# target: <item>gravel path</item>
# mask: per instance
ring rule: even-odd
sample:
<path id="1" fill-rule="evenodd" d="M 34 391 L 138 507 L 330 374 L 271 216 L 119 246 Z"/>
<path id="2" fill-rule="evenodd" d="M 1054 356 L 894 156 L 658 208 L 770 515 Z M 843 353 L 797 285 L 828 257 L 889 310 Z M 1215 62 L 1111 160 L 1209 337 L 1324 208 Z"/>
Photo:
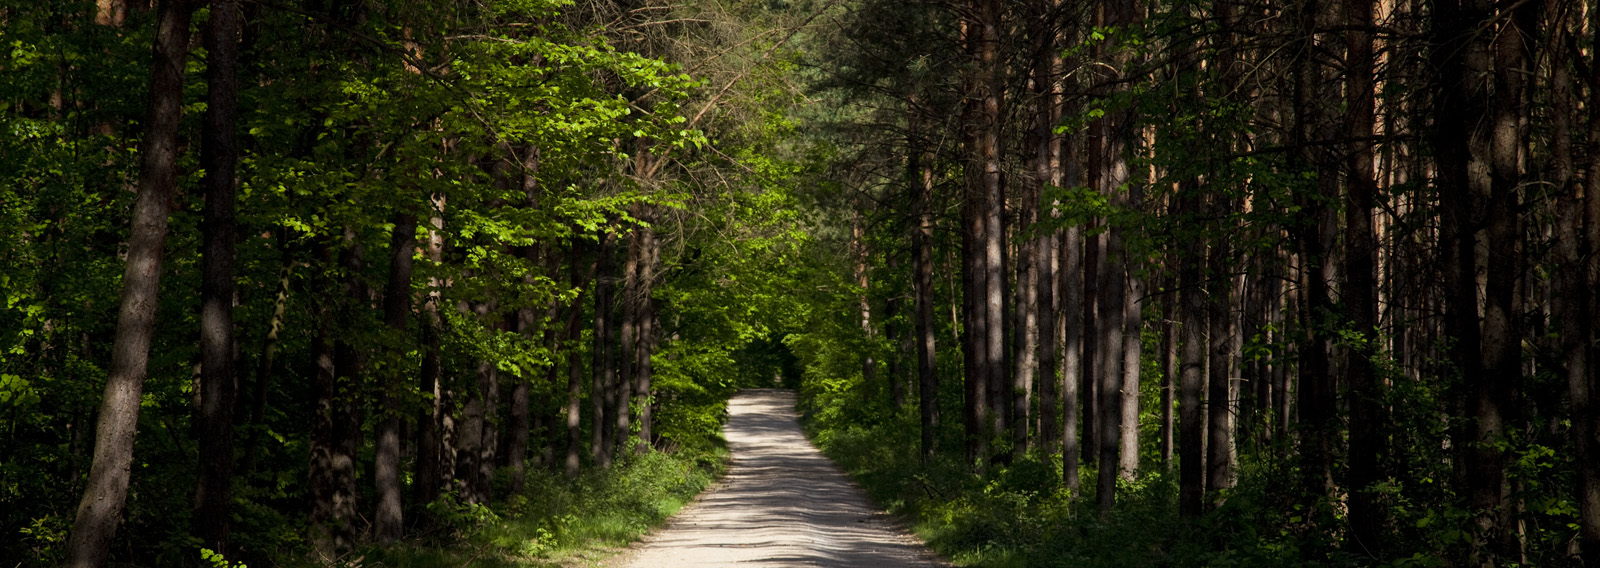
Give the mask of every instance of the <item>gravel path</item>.
<path id="1" fill-rule="evenodd" d="M 616 568 L 648 568 L 726 566 L 736 565 L 781 567 L 886 568 L 948 566 L 876 508 L 852 482 L 802 435 L 794 409 L 795 393 L 778 389 L 752 389 L 739 392 L 730 402 L 730 417 L 725 429 L 733 460 L 725 478 L 674 517 L 665 528 L 649 535 L 609 563 Z"/>

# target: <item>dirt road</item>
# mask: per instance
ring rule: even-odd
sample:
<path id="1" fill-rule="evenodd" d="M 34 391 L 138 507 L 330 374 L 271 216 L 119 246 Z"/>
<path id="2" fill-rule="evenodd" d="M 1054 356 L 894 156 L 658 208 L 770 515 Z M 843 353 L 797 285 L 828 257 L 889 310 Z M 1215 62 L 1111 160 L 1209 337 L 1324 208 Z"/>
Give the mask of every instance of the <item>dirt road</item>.
<path id="1" fill-rule="evenodd" d="M 791 390 L 753 389 L 739 392 L 730 402 L 730 417 L 724 431 L 732 454 L 731 468 L 724 479 L 673 518 L 665 528 L 650 535 L 610 562 L 612 567 L 645 568 L 728 566 L 863 568 L 891 568 L 947 566 L 871 504 L 851 481 L 803 437 L 794 411 L 795 395 Z"/>

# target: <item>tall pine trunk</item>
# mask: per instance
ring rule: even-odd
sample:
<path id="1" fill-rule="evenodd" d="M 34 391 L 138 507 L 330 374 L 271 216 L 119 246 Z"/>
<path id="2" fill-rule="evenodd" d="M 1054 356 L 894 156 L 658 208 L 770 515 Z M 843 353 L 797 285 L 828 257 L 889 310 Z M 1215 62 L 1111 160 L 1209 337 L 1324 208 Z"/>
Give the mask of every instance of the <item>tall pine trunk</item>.
<path id="1" fill-rule="evenodd" d="M 207 106 L 202 133 L 201 164 L 206 173 L 202 183 L 205 199 L 202 227 L 202 268 L 200 330 L 201 370 L 199 405 L 194 421 L 198 435 L 199 483 L 196 495 L 194 525 L 203 547 L 226 555 L 228 551 L 234 452 L 233 410 L 235 405 L 235 327 L 233 315 L 236 234 L 235 211 L 235 175 L 238 158 L 236 138 L 238 80 L 236 74 L 242 15 L 239 0 L 218 0 L 212 3 L 204 38 L 207 55 Z"/>
<path id="2" fill-rule="evenodd" d="M 379 385 L 382 415 L 377 426 L 374 471 L 374 491 L 377 503 L 374 519 L 374 537 L 381 542 L 391 542 L 400 538 L 403 531 L 403 511 L 401 467 L 402 392 L 404 388 L 404 376 L 399 369 L 385 370 L 384 384 Z M 411 210 L 404 210 L 395 214 L 394 227 L 391 235 L 389 276 L 384 295 L 384 320 L 392 335 L 393 346 L 406 345 L 408 323 L 411 307 L 411 283 L 416 242 L 417 217 Z M 398 359 L 403 356 L 403 352 L 393 354 Z"/>
<path id="3" fill-rule="evenodd" d="M 1378 456 L 1386 455 L 1384 407 L 1375 368 L 1378 317 L 1376 241 L 1372 217 L 1377 193 L 1372 145 L 1362 140 L 1373 136 L 1375 108 L 1372 37 L 1369 29 L 1374 23 L 1372 0 L 1347 0 L 1344 5 L 1346 26 L 1346 136 L 1351 140 L 1347 158 L 1345 282 L 1342 296 L 1354 331 L 1363 339 L 1352 350 L 1346 364 L 1345 378 L 1349 396 L 1349 516 L 1351 529 L 1349 550 L 1375 558 L 1382 558 L 1383 515 L 1373 485 L 1383 479 Z"/>
<path id="4" fill-rule="evenodd" d="M 659 241 L 652 227 L 641 227 L 638 297 L 639 307 L 637 313 L 637 343 L 635 354 L 634 396 L 637 397 L 639 441 L 635 448 L 635 453 L 644 454 L 653 448 L 652 376 L 653 368 L 651 357 L 657 341 L 655 327 L 656 314 L 653 293 L 659 262 Z"/>
<path id="5" fill-rule="evenodd" d="M 614 372 L 612 353 L 612 291 L 614 287 L 612 273 L 612 251 L 613 233 L 602 226 L 598 239 L 595 286 L 594 328 L 591 350 L 591 374 L 592 378 L 591 395 L 591 456 L 600 467 L 610 467 L 613 451 L 614 435 L 611 426 L 615 421 L 615 407 L 612 403 Z"/>
<path id="6" fill-rule="evenodd" d="M 915 347 L 917 363 L 921 457 L 926 461 L 935 456 L 938 430 L 938 385 L 936 347 L 936 329 L 934 319 L 935 299 L 933 285 L 933 191 L 932 152 L 927 150 L 921 127 L 921 109 L 917 108 L 917 97 L 908 97 L 909 167 L 909 181 L 915 189 L 916 226 L 912 232 L 912 243 L 914 262 L 913 284 L 915 321 Z"/>
<path id="7" fill-rule="evenodd" d="M 1575 498 L 1579 506 L 1579 541 L 1583 554 L 1592 561 L 1600 555 L 1600 413 L 1596 410 L 1593 399 L 1600 372 L 1600 355 L 1595 348 L 1600 319 L 1600 301 L 1595 301 L 1594 292 L 1600 285 L 1600 56 L 1592 59 L 1588 75 L 1588 162 L 1580 203 L 1583 217 L 1578 227 L 1582 240 L 1580 252 L 1586 259 L 1574 268 L 1574 284 L 1585 288 L 1581 298 L 1588 302 L 1582 312 L 1567 312 L 1587 323 L 1574 335 L 1579 346 L 1568 352 L 1569 358 L 1582 357 L 1587 362 L 1583 365 L 1569 363 L 1568 375 L 1577 463 Z M 1589 10 L 1589 28 L 1600 38 L 1600 10 Z"/>
<path id="8" fill-rule="evenodd" d="M 425 398 L 426 403 L 417 418 L 418 422 L 416 467 L 413 487 L 416 503 L 425 505 L 437 499 L 447 471 L 452 470 L 444 465 L 443 425 L 445 418 L 444 390 L 441 383 L 442 373 L 442 320 L 440 312 L 444 281 L 433 275 L 428 282 L 428 291 L 421 308 L 422 346 L 422 362 L 419 374 L 419 391 Z M 443 198 L 433 197 L 425 256 L 436 267 L 443 262 Z"/>
<path id="9" fill-rule="evenodd" d="M 163 253 L 173 193 L 177 184 L 178 133 L 182 110 L 183 73 L 189 38 L 189 21 L 194 6 L 188 0 L 166 0 L 160 3 L 151 66 L 151 80 L 145 132 L 140 151 L 140 176 L 133 210 L 120 305 L 108 377 L 99 413 L 93 460 L 67 545 L 64 564 L 73 568 L 105 565 L 126 502 L 136 429 L 158 303 Z"/>
<path id="10" fill-rule="evenodd" d="M 1207 371 L 1205 364 L 1206 336 L 1208 326 L 1202 266 L 1206 246 L 1201 238 L 1190 238 L 1179 255 L 1179 330 L 1182 334 L 1181 345 L 1179 388 L 1179 452 L 1180 516 L 1193 519 L 1204 512 L 1205 476 L 1205 446 L 1208 433 L 1205 406 Z M 1179 188 L 1177 206 L 1180 216 L 1197 217 L 1200 212 L 1199 182 L 1192 180 L 1183 183 Z"/>

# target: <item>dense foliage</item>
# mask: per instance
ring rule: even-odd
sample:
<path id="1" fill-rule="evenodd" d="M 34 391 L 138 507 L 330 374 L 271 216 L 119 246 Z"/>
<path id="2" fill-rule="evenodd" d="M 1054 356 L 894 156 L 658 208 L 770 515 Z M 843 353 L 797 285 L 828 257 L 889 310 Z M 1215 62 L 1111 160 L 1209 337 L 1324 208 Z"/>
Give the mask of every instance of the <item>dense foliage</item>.
<path id="1" fill-rule="evenodd" d="M 0 0 L 0 227 L 0 453 L 0 562 L 33 566 L 357 563 L 532 563 L 578 558 L 657 523 L 720 468 L 719 427 L 736 388 L 777 383 L 797 389 L 815 441 L 955 561 L 985 565 L 1592 565 L 1600 552 L 1600 411 L 1594 407 L 1600 323 L 1600 11 L 1591 2 L 1153 1 L 183 0 Z"/>
<path id="2" fill-rule="evenodd" d="M 785 337 L 803 369 L 802 404 L 819 445 L 855 473 L 884 504 L 908 515 L 938 549 L 959 561 L 985 565 L 1593 565 L 1600 552 L 1600 499 L 1595 408 L 1600 235 L 1600 77 L 1594 2 L 1146 1 L 963 1 L 911 3 L 862 0 L 829 13 L 809 54 L 822 135 L 838 145 L 835 231 L 822 235 L 840 284 L 816 300 L 805 330 Z"/>
<path id="3" fill-rule="evenodd" d="M 0 557 L 9 565 L 82 564 L 79 553 L 136 565 L 194 564 L 206 549 L 255 566 L 354 558 L 405 533 L 437 546 L 482 545 L 490 519 L 550 531 L 563 547 L 632 538 L 702 486 L 718 466 L 718 429 L 747 347 L 787 320 L 803 231 L 793 192 L 811 174 L 809 150 L 785 140 L 796 92 L 773 75 L 787 56 L 771 33 L 798 12 L 743 4 L 641 8 L 630 3 L 512 0 L 484 2 L 59 1 L 0 4 L 0 212 L 11 236 L 0 250 L 0 422 Z M 118 277 L 139 234 L 154 235 L 161 267 L 147 366 L 116 368 L 112 350 L 126 336 L 118 304 L 136 284 Z M 124 497 L 84 480 L 111 445 L 94 441 L 112 414 L 137 425 Z M 235 225 L 229 325 L 204 328 L 215 228 Z M 218 216 L 202 159 L 220 130 L 237 136 L 234 206 Z M 169 224 L 159 235 L 137 221 L 136 196 L 165 190 Z M 148 144 L 161 117 L 176 116 L 173 162 L 150 164 Z M 80 501 L 117 502 L 110 532 L 88 528 Z M 141 391 L 130 408 L 101 395 L 119 368 Z M 232 336 L 231 372 L 202 356 L 212 330 Z M 236 78 L 236 121 L 218 126 L 216 118 L 226 67 Z M 171 108 L 160 107 L 162 64 L 185 54 Z M 229 485 L 219 532 L 196 487 Z M 207 35 L 230 10 L 243 17 L 237 33 L 216 43 Z M 217 431 L 232 431 L 228 457 L 205 448 Z M 164 51 L 156 30 L 171 18 L 178 50 Z M 164 166 L 176 176 L 169 189 L 142 181 Z M 104 532 L 104 547 L 68 535 Z M 586 535 L 573 526 L 620 526 Z M 672 457 L 630 456 L 655 447 Z M 548 524 L 577 513 L 568 530 Z"/>

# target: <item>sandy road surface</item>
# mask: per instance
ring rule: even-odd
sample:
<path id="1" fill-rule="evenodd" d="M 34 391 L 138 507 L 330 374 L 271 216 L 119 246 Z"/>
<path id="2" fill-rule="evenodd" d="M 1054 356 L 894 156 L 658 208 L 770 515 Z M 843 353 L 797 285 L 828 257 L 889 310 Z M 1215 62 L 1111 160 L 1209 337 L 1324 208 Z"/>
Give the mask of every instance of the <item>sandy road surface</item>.
<path id="1" fill-rule="evenodd" d="M 724 431 L 732 454 L 731 468 L 724 479 L 673 518 L 665 528 L 650 535 L 610 563 L 613 567 L 646 568 L 729 566 L 864 568 L 890 568 L 947 566 L 868 502 L 861 490 L 803 437 L 794 411 L 795 395 L 791 390 L 753 389 L 739 392 L 730 402 L 730 417 Z"/>

